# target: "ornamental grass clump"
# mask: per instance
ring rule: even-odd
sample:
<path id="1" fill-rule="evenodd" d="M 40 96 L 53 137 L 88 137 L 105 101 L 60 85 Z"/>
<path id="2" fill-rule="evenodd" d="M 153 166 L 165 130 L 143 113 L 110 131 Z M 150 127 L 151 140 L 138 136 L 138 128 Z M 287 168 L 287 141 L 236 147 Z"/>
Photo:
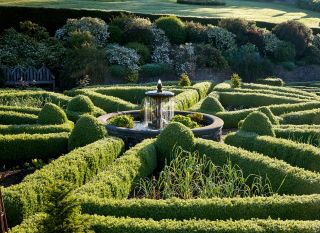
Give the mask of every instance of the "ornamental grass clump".
<path id="1" fill-rule="evenodd" d="M 253 175 L 245 176 L 240 168 L 229 160 L 222 166 L 217 166 L 209 159 L 205 155 L 200 156 L 198 152 L 192 152 L 185 151 L 180 148 L 175 148 L 173 152 L 174 159 L 164 167 L 164 169 L 160 172 L 159 177 L 143 178 L 139 181 L 134 193 L 135 196 L 140 198 L 161 199 L 166 199 L 175 197 L 184 199 L 201 198 L 226 197 L 242 197 L 265 196 L 270 196 L 274 194 L 271 183 L 267 177 L 264 180 L 261 176 Z"/>

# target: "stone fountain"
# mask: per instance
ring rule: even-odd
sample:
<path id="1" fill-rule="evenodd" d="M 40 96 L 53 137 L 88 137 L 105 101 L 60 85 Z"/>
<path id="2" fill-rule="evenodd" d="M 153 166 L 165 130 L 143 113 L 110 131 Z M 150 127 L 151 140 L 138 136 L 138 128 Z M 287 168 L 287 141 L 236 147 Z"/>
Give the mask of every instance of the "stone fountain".
<path id="1" fill-rule="evenodd" d="M 143 117 L 140 110 L 124 111 L 111 113 L 101 116 L 98 118 L 105 126 L 110 136 L 114 136 L 122 138 L 125 141 L 127 145 L 133 145 L 147 138 L 153 138 L 160 134 L 161 130 L 168 124 L 175 114 L 186 115 L 194 112 L 186 111 L 178 111 L 174 110 L 174 93 L 169 91 L 164 91 L 161 81 L 159 79 L 156 91 L 149 91 L 145 93 L 144 107 L 143 110 Z M 192 133 L 197 137 L 219 141 L 221 137 L 223 122 L 221 119 L 215 116 L 207 114 L 203 114 L 204 123 L 202 127 L 192 129 Z M 135 120 L 135 127 L 131 128 L 124 128 L 108 124 L 108 120 L 113 117 L 118 115 L 122 115 L 125 114 L 130 114 Z"/>

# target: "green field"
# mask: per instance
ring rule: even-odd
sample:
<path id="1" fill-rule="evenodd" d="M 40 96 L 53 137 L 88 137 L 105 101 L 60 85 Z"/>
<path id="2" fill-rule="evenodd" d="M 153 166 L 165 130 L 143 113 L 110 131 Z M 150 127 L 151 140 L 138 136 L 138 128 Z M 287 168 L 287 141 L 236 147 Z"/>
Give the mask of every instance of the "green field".
<path id="1" fill-rule="evenodd" d="M 85 9 L 114 10 L 122 10 L 140 13 L 171 14 L 175 14 L 181 16 L 222 17 L 240 17 L 252 20 L 276 23 L 294 19 L 302 22 L 306 24 L 310 27 L 319 27 L 320 19 L 320 13 L 299 9 L 295 6 L 278 3 L 272 3 L 249 1 L 244 1 L 226 0 L 226 6 L 206 6 L 188 5 L 176 4 L 176 0 L 132 0 L 128 1 L 102 0 L 0 0 L 0 6 L 18 6 L 39 7 L 62 8 Z"/>

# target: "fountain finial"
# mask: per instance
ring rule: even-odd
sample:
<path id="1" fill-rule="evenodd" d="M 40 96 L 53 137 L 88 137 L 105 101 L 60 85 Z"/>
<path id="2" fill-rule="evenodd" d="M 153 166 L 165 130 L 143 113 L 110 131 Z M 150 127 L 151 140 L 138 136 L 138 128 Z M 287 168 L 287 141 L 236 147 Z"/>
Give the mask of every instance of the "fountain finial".
<path id="1" fill-rule="evenodd" d="M 157 92 L 162 92 L 162 83 L 160 79 L 159 78 L 157 85 Z"/>

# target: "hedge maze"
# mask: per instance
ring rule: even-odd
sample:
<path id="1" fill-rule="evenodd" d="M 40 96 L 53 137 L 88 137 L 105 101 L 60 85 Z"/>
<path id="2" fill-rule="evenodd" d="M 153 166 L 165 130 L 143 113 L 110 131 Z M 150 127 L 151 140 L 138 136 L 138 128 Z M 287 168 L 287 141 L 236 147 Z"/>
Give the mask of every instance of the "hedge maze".
<path id="1" fill-rule="evenodd" d="M 67 91 L 63 94 L 53 93 L 40 90 L 0 90 L 0 165 L 9 165 L 40 158 L 46 161 L 53 160 L 40 169 L 25 177 L 22 182 L 3 189 L 4 201 L 11 232 L 107 232 L 222 232 L 246 232 L 320 232 L 320 152 L 319 146 L 320 126 L 320 98 L 317 93 L 308 91 L 310 86 L 274 86 L 272 80 L 271 85 L 242 83 L 241 88 L 232 88 L 229 83 L 215 84 L 208 82 L 201 82 L 188 87 L 181 87 L 176 83 L 170 83 L 165 89 L 175 92 L 174 102 L 177 110 L 189 110 L 216 115 L 225 121 L 224 129 L 234 129 L 220 142 L 195 138 L 189 128 L 179 123 L 172 123 L 155 139 L 148 139 L 126 150 L 124 143 L 121 139 L 110 137 L 97 121 L 97 116 L 115 111 L 141 109 L 145 91 L 154 89 L 153 84 L 140 85 L 92 86 Z M 204 156 L 219 168 L 228 163 L 239 166 L 245 178 L 255 174 L 267 179 L 273 190 L 273 195 L 254 195 L 246 197 L 238 196 L 189 199 L 169 198 L 148 199 L 135 196 L 136 188 L 140 180 L 160 173 L 164 168 L 164 164 L 172 159 L 169 154 L 177 147 Z M 62 208 L 68 209 L 60 215 Z M 59 220 L 58 215 L 64 218 Z"/>

